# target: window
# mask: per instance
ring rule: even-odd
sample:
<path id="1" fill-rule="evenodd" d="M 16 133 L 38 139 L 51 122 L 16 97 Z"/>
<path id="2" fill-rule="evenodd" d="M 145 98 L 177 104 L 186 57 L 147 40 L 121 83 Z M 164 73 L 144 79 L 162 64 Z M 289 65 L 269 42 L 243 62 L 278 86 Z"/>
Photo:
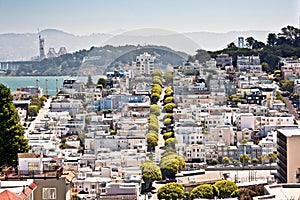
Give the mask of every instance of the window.
<path id="1" fill-rule="evenodd" d="M 30 171 L 39 170 L 39 162 L 28 162 L 28 170 Z"/>
<path id="2" fill-rule="evenodd" d="M 56 188 L 43 188 L 43 199 L 56 199 Z"/>

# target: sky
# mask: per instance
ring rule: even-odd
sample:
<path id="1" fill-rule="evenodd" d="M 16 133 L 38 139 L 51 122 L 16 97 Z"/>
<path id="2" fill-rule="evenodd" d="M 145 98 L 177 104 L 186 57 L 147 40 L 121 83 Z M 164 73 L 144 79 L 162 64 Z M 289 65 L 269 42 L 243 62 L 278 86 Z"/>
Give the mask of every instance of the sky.
<path id="1" fill-rule="evenodd" d="M 223 33 L 231 31 L 238 31 L 259 30 L 279 32 L 282 27 L 289 25 L 299 27 L 300 11 L 300 0 L 146 0 L 42 0 L 0 0 L 0 33 L 35 33 L 39 29 L 57 29 L 77 35 L 89 35 L 95 33 L 103 33 L 114 32 L 120 30 L 133 30 L 145 28 L 156 28 L 169 30 L 179 32 L 202 32 L 202 31 Z"/>

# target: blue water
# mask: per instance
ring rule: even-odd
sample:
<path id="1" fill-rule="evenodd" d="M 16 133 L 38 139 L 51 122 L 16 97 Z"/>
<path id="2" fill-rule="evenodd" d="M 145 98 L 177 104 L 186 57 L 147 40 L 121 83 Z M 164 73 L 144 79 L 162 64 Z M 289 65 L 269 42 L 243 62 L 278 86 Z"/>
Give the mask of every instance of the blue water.
<path id="1" fill-rule="evenodd" d="M 73 78 L 83 82 L 84 83 L 86 83 L 88 78 L 87 76 L 85 77 L 80 77 L 60 76 L 22 76 L 18 77 L 0 77 L 0 82 L 10 88 L 11 92 L 12 91 L 18 90 L 16 89 L 23 86 L 34 86 L 38 85 L 38 86 L 43 88 L 44 94 L 46 94 L 46 82 L 48 86 L 48 94 L 52 96 L 56 96 L 56 88 L 60 89 L 64 80 L 69 78 Z M 93 83 L 97 83 L 98 79 L 104 76 L 92 76 Z"/>

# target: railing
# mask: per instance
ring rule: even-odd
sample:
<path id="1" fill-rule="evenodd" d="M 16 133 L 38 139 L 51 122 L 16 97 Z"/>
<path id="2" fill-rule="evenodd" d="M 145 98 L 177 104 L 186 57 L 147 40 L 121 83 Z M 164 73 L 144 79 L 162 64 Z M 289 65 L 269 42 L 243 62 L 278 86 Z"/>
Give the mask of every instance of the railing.
<path id="1" fill-rule="evenodd" d="M 20 170 L 16 169 L 16 170 L 10 168 L 6 170 L 2 170 L 1 176 L 0 176 L 1 178 L 6 180 L 9 179 L 24 179 L 28 178 L 37 179 L 58 178 L 61 177 L 61 176 L 63 172 L 63 167 L 61 166 L 56 169 L 50 170 Z"/>

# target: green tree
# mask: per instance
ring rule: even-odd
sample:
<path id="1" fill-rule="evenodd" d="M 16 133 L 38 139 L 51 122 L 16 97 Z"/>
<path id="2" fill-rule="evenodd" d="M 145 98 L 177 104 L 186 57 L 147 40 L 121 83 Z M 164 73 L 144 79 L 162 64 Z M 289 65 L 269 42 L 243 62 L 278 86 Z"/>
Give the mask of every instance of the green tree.
<path id="1" fill-rule="evenodd" d="M 37 115 L 39 111 L 39 107 L 36 105 L 32 105 L 28 107 L 28 116 L 32 117 L 37 116 Z"/>
<path id="2" fill-rule="evenodd" d="M 269 153 L 268 156 L 268 157 L 270 161 L 270 163 L 271 163 L 275 162 L 277 158 L 277 154 L 273 153 Z"/>
<path id="3" fill-rule="evenodd" d="M 223 165 L 224 164 L 228 164 L 230 161 L 231 160 L 227 157 L 223 157 L 222 160 Z"/>
<path id="4" fill-rule="evenodd" d="M 213 185 L 218 188 L 219 194 L 219 198 L 227 198 L 231 197 L 231 194 L 238 189 L 237 185 L 233 182 L 228 180 L 220 180 L 222 181 L 218 181 Z"/>
<path id="5" fill-rule="evenodd" d="M 99 78 L 97 84 L 98 85 L 102 85 L 103 88 L 106 88 L 107 83 L 107 79 L 103 78 Z"/>
<path id="6" fill-rule="evenodd" d="M 165 112 L 170 113 L 172 113 L 174 108 L 176 107 L 176 104 L 174 103 L 169 103 L 165 105 L 164 104 L 164 108 Z"/>
<path id="7" fill-rule="evenodd" d="M 88 88 L 89 87 L 94 85 L 91 75 L 88 75 L 88 79 L 86 84 Z"/>
<path id="8" fill-rule="evenodd" d="M 168 118 L 172 120 L 173 120 L 173 114 L 171 113 L 166 113 L 163 118 L 163 120 L 167 119 Z"/>
<path id="9" fill-rule="evenodd" d="M 165 140 L 165 146 L 170 146 L 174 148 L 175 150 L 175 144 L 179 143 L 177 142 L 179 141 L 175 138 L 169 138 Z"/>
<path id="10" fill-rule="evenodd" d="M 156 104 L 160 98 L 160 94 L 158 93 L 152 93 L 151 96 L 151 102 L 152 104 Z"/>
<path id="11" fill-rule="evenodd" d="M 165 72 L 164 75 L 165 85 L 173 84 L 173 79 L 174 77 L 173 72 Z"/>
<path id="12" fill-rule="evenodd" d="M 165 93 L 167 93 L 173 94 L 173 91 L 171 86 L 168 86 L 167 88 L 166 86 Z"/>
<path id="13" fill-rule="evenodd" d="M 148 133 L 147 135 L 147 139 L 148 151 L 153 151 L 156 145 L 157 146 L 158 144 L 158 135 L 154 133 Z"/>
<path id="14" fill-rule="evenodd" d="M 151 104 L 153 105 L 150 105 L 150 114 L 155 114 L 153 115 L 159 116 L 161 112 L 160 111 L 160 106 L 155 104 Z"/>
<path id="15" fill-rule="evenodd" d="M 175 178 L 175 176 L 185 165 L 185 163 L 184 158 L 171 151 L 169 151 L 167 155 L 163 156 L 160 162 L 160 168 L 164 179 L 165 178 Z"/>
<path id="16" fill-rule="evenodd" d="M 175 200 L 183 198 L 185 194 L 184 191 L 183 186 L 181 184 L 172 182 L 174 183 L 168 183 L 164 185 L 164 186 L 159 189 L 157 193 L 158 199 L 171 200 Z"/>
<path id="17" fill-rule="evenodd" d="M 163 136 L 164 140 L 166 140 L 170 138 L 174 138 L 174 132 L 166 132 L 166 134 L 165 132 Z"/>
<path id="18" fill-rule="evenodd" d="M 149 131 L 152 130 L 156 132 L 160 131 L 159 130 L 159 126 L 157 124 L 153 123 L 149 123 L 148 125 L 148 129 Z"/>
<path id="19" fill-rule="evenodd" d="M 227 47 L 227 48 L 232 49 L 237 49 L 237 46 L 233 43 L 235 42 L 232 42 L 228 44 Z"/>
<path id="20" fill-rule="evenodd" d="M 164 99 L 164 104 L 173 103 L 174 103 L 174 98 L 175 97 L 171 96 Z"/>
<path id="21" fill-rule="evenodd" d="M 10 89 L 0 83 L 0 156 L 1 154 L 0 161 L 0 166 L 5 165 L 11 165 L 17 163 L 17 154 L 27 152 L 30 150 L 30 146 L 28 144 L 28 140 L 24 136 L 24 129 L 20 123 L 18 113 L 15 107 L 12 102 L 12 97 L 10 93 Z"/>
<path id="22" fill-rule="evenodd" d="M 283 91 L 286 91 L 293 92 L 294 86 L 294 81 L 292 80 L 282 80 L 281 82 L 280 80 L 281 87 Z"/>
<path id="23" fill-rule="evenodd" d="M 248 164 L 250 160 L 250 156 L 246 154 L 242 154 L 241 156 L 240 154 L 240 161 L 243 165 L 243 166 L 247 164 L 247 162 Z"/>
<path id="24" fill-rule="evenodd" d="M 154 163 L 150 160 L 146 160 L 145 162 L 141 164 L 142 172 L 142 178 L 146 185 L 147 190 L 149 191 L 149 189 L 152 190 L 148 187 L 150 186 L 152 182 L 161 180 L 162 179 L 162 175 L 159 167 Z"/>
<path id="25" fill-rule="evenodd" d="M 155 76 L 157 76 L 161 78 L 163 77 L 163 74 L 161 70 L 154 70 L 152 73 L 153 78 Z"/>
<path id="26" fill-rule="evenodd" d="M 218 160 L 216 159 L 212 159 L 211 162 L 212 165 L 217 165 L 218 164 Z"/>
<path id="27" fill-rule="evenodd" d="M 276 44 L 277 37 L 275 33 L 270 33 L 268 34 L 267 43 L 268 45 L 273 46 Z"/>
<path id="28" fill-rule="evenodd" d="M 210 184 L 205 184 L 198 186 L 192 189 L 192 191 L 190 193 L 190 199 L 192 200 L 198 198 L 213 199 L 216 195 L 216 197 L 220 195 L 219 194 L 218 189 L 214 186 Z"/>
<path id="29" fill-rule="evenodd" d="M 155 93 L 161 94 L 162 92 L 162 87 L 158 84 L 152 84 L 151 91 L 152 94 Z"/>
<path id="30" fill-rule="evenodd" d="M 166 127 L 167 126 L 172 124 L 172 119 L 168 118 L 167 118 L 165 119 L 164 119 L 163 123 Z"/>
<path id="31" fill-rule="evenodd" d="M 152 82 L 153 84 L 157 84 L 161 86 L 163 85 L 163 82 L 161 78 L 156 76 L 154 78 L 153 76 Z"/>
<path id="32" fill-rule="evenodd" d="M 253 44 L 254 46 L 255 40 L 253 37 L 249 37 L 245 39 L 246 41 L 246 45 L 248 48 L 252 48 Z"/>
<path id="33" fill-rule="evenodd" d="M 253 158 L 252 161 L 253 164 L 256 164 L 260 161 L 256 158 Z"/>

